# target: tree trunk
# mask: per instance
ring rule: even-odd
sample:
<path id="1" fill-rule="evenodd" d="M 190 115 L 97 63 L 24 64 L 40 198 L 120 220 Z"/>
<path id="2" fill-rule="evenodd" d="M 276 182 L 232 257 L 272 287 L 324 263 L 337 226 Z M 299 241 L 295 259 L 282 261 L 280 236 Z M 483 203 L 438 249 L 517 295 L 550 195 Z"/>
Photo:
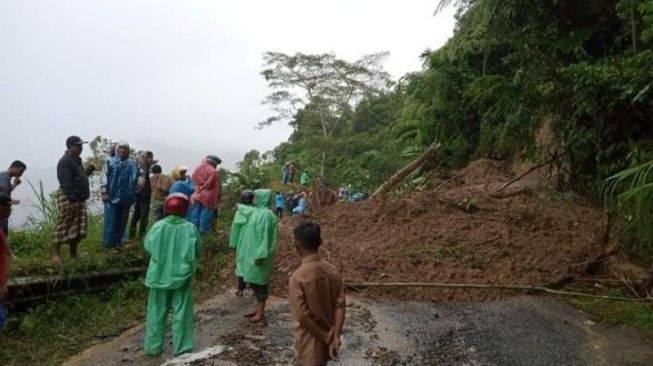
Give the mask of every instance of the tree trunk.
<path id="1" fill-rule="evenodd" d="M 320 175 L 325 180 L 325 168 L 327 152 L 327 148 L 329 141 L 328 141 L 330 136 L 325 119 L 323 113 L 320 113 L 321 125 L 323 132 L 323 136 L 324 140 L 322 146 L 321 158 Z"/>
<path id="2" fill-rule="evenodd" d="M 320 174 L 323 180 L 325 176 L 325 172 L 326 156 L 326 152 L 323 148 L 321 159 Z"/>
<path id="3" fill-rule="evenodd" d="M 405 179 L 409 175 L 420 166 L 434 153 L 441 147 L 441 144 L 435 142 L 418 157 L 409 164 L 401 169 L 391 177 L 376 190 L 371 196 L 372 197 L 379 195 L 383 195 Z"/>
<path id="4" fill-rule="evenodd" d="M 635 14 L 636 10 L 636 0 L 631 0 L 630 3 L 630 15 L 631 29 L 631 33 L 633 52 L 637 52 L 637 37 L 636 16 Z"/>

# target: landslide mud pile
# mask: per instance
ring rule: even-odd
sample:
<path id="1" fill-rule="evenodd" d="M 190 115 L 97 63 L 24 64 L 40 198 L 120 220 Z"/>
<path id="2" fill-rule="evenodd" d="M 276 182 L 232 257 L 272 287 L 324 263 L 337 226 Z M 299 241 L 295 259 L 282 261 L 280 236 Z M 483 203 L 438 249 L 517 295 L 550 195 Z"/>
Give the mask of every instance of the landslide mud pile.
<path id="1" fill-rule="evenodd" d="M 347 282 L 438 282 L 461 283 L 527 284 L 539 285 L 554 283 L 568 276 L 582 275 L 585 267 L 582 263 L 599 255 L 606 246 L 604 220 L 601 209 L 576 200 L 557 198 L 543 190 L 539 180 L 527 177 L 498 192 L 512 177 L 505 173 L 496 161 L 480 160 L 473 163 L 444 185 L 431 191 L 417 192 L 406 197 L 364 201 L 354 204 L 339 202 L 309 216 L 322 224 L 324 242 L 322 254 L 341 270 Z M 456 300 L 487 300 L 510 296 L 507 292 L 412 288 L 366 290 L 366 294 L 397 297 L 407 299 Z M 272 289 L 275 294 L 284 296 L 289 274 L 300 264 L 293 247 L 292 228 L 299 218 L 284 218 L 281 224 Z"/>

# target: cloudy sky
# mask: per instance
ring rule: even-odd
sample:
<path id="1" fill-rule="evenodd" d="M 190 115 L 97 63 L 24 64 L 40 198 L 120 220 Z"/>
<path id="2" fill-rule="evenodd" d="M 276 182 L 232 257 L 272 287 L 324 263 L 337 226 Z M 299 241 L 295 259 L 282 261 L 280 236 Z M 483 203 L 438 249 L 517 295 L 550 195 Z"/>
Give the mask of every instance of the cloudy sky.
<path id="1" fill-rule="evenodd" d="M 437 0 L 388 1 L 370 0 L 263 0 L 259 1 L 143 0 L 0 0 L 0 122 L 3 138 L 0 170 L 14 159 L 24 160 L 30 168 L 32 179 L 50 171 L 63 151 L 65 138 L 72 133 L 87 139 L 100 135 L 116 140 L 127 140 L 136 148 L 153 150 L 166 168 L 178 162 L 193 166 L 207 153 L 215 153 L 223 157 L 225 167 L 232 169 L 245 152 L 253 148 L 266 152 L 287 138 L 291 130 L 283 124 L 257 131 L 254 126 L 270 114 L 260 102 L 269 91 L 260 73 L 263 51 L 318 53 L 333 52 L 339 57 L 354 60 L 364 54 L 387 50 L 391 54 L 384 66 L 396 78 L 421 68 L 419 54 L 428 48 L 437 49 L 451 36 L 454 24 L 452 8 L 433 16 Z M 26 188 L 21 187 L 22 194 L 30 194 Z"/>

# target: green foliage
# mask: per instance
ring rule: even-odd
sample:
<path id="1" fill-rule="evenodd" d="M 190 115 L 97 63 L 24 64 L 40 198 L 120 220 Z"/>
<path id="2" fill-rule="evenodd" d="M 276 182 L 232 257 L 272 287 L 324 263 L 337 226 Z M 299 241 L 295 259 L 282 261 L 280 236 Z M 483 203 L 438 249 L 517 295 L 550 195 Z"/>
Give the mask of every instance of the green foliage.
<path id="1" fill-rule="evenodd" d="M 385 89 L 389 84 L 389 75 L 382 69 L 382 63 L 388 54 L 384 52 L 364 56 L 354 62 L 350 62 L 337 58 L 332 54 L 316 54 L 308 55 L 300 53 L 290 55 L 274 52 L 266 52 L 264 56 L 265 68 L 261 73 L 273 91 L 263 102 L 270 105 L 277 114 L 260 123 L 260 127 L 279 121 L 288 121 L 296 130 L 308 130 L 300 127 L 309 127 L 310 134 L 320 151 L 320 174 L 324 176 L 328 157 L 332 149 L 332 138 L 342 129 L 342 125 L 350 118 L 352 110 L 361 99 L 368 95 L 373 95 Z"/>
<path id="2" fill-rule="evenodd" d="M 142 279 L 115 285 L 103 292 L 95 294 L 79 294 L 55 299 L 22 312 L 16 312 L 10 308 L 8 327 L 0 332 L 0 365 L 34 365 L 59 364 L 72 355 L 96 343 L 98 339 L 113 338 L 129 328 L 143 323 L 147 294 Z M 40 216 L 31 217 L 28 225 L 20 230 L 12 230 L 10 234 L 12 247 L 18 258 L 11 262 L 9 278 L 40 275 L 73 276 L 82 273 L 112 269 L 145 267 L 148 260 L 141 241 L 131 242 L 119 253 L 108 252 L 101 247 L 102 229 L 102 215 L 89 215 L 88 237 L 80 243 L 80 258 L 73 261 L 65 258 L 62 266 L 53 264 L 50 260 L 51 235 L 56 216 L 52 217 L 47 209 L 55 202 L 53 197 L 45 197 L 41 188 L 39 192 Z M 219 275 L 225 264 L 229 250 L 225 237 L 211 234 L 203 236 L 203 252 L 194 284 L 194 295 L 197 300 L 204 300 L 215 294 L 222 279 Z M 226 206 L 220 212 L 219 227 L 229 227 L 233 216 L 233 206 Z"/>
<path id="3" fill-rule="evenodd" d="M 626 244 L 631 251 L 643 257 L 646 256 L 653 257 L 653 214 L 653 159 L 645 163 L 624 170 L 608 178 L 604 187 L 604 195 L 609 204 L 612 204 L 631 230 Z"/>
<path id="4" fill-rule="evenodd" d="M 94 339 L 118 336 L 123 331 L 137 324 L 143 319 L 147 292 L 141 281 L 135 281 L 117 285 L 107 292 L 96 295 L 80 295 L 68 296 L 57 301 L 38 306 L 21 317 L 10 313 L 9 328 L 0 334 L 0 342 L 3 346 L 0 352 L 0 363 L 4 365 L 54 365 L 62 363 L 66 357 L 82 350 L 91 344 Z"/>
<path id="5" fill-rule="evenodd" d="M 50 262 L 52 239 L 52 234 L 56 224 L 58 215 L 56 194 L 46 195 L 40 182 L 38 190 L 30 181 L 30 186 L 36 199 L 34 206 L 36 213 L 29 216 L 26 225 L 20 229 L 12 229 L 10 235 L 12 249 L 18 258 L 12 261 L 10 268 L 10 277 L 41 275 L 71 275 L 96 270 L 115 268 L 126 268 L 145 265 L 146 261 L 145 253 L 140 245 L 131 245 L 121 252 L 108 254 L 101 246 L 103 226 L 103 219 L 101 215 L 91 213 L 88 218 L 87 233 L 87 238 L 80 243 L 81 257 L 74 261 L 66 261 L 63 267 Z M 62 252 L 66 252 L 65 245 Z"/>
<path id="6" fill-rule="evenodd" d="M 347 103 L 331 104 L 335 96 L 350 95 L 342 92 L 356 84 L 333 84 L 333 68 L 324 67 L 337 59 L 332 55 L 302 55 L 266 54 L 267 67 L 263 74 L 276 92 L 267 100 L 277 106 L 285 106 L 275 119 L 289 120 L 295 130 L 288 142 L 276 147 L 267 166 L 274 166 L 273 180 L 284 162 L 292 160 L 314 172 L 321 166 L 327 173 L 325 179 L 332 186 L 350 183 L 360 189 L 370 190 L 436 140 L 443 146 L 425 168 L 459 168 L 473 158 L 514 159 L 554 162 L 560 169 L 559 190 L 573 190 L 598 198 L 604 180 L 622 170 L 648 160 L 642 146 L 653 140 L 653 6 L 653 0 L 589 0 L 585 1 L 491 0 L 442 0 L 434 4 L 436 13 L 448 6 L 456 6 L 457 25 L 454 34 L 442 48 L 422 53 L 423 70 L 403 76 L 393 89 L 375 88 L 373 93 L 357 92 Z M 551 146 L 541 146 L 538 133 L 544 121 L 550 121 L 553 132 Z M 646 241 L 640 227 L 645 221 L 633 221 L 633 236 Z"/>
<path id="7" fill-rule="evenodd" d="M 632 326 L 650 335 L 653 335 L 653 307 L 645 303 L 631 303 L 596 299 L 578 298 L 572 298 L 567 300 L 572 304 L 593 315 L 601 321 L 611 325 L 627 325 Z M 633 295 L 626 291 L 614 289 L 609 291 L 606 295 L 629 297 Z M 595 292 L 596 288 L 574 288 L 573 290 L 584 292 Z"/>

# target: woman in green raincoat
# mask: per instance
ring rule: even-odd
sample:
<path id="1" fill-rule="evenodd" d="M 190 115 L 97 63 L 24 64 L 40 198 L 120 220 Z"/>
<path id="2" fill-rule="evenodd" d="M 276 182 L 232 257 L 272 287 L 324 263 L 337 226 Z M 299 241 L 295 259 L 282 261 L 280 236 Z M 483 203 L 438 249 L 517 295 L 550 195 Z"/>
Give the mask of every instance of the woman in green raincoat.
<path id="1" fill-rule="evenodd" d="M 192 286 L 191 281 L 195 271 L 200 252 L 200 237 L 197 227 L 186 220 L 185 216 L 190 203 L 188 198 L 180 193 L 173 193 L 167 197 L 164 203 L 164 211 L 168 216 L 154 224 L 148 232 L 144 241 L 145 248 L 150 257 L 145 283 L 149 289 L 144 346 L 144 353 L 151 356 L 160 355 L 163 351 L 168 311 L 172 309 L 172 334 L 174 353 L 176 355 L 192 351 L 194 346 L 194 320 Z"/>
<path id="2" fill-rule="evenodd" d="M 259 189 L 254 192 L 253 206 L 239 204 L 232 226 L 230 241 L 230 247 L 236 249 L 236 275 L 242 278 L 254 291 L 258 303 L 254 311 L 246 315 L 253 322 L 265 321 L 265 305 L 268 295 L 268 286 L 272 269 L 278 234 L 277 229 L 277 218 L 270 208 L 272 201 L 272 189 Z"/>

